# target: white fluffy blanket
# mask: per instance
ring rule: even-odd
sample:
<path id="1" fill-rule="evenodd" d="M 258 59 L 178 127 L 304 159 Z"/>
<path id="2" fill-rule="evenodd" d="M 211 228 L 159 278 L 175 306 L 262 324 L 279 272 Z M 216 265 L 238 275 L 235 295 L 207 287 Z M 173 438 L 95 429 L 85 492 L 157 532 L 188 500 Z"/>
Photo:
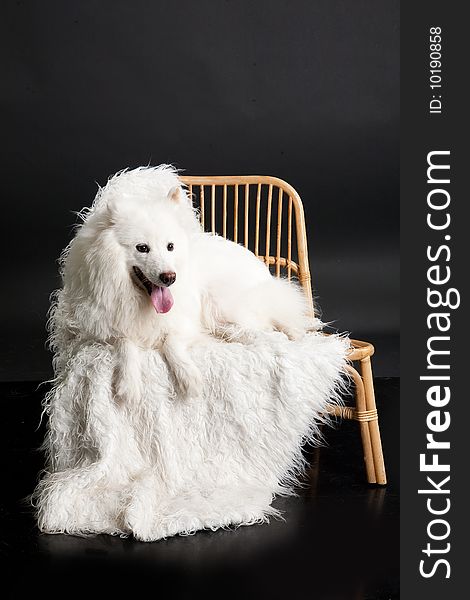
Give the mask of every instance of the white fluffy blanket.
<path id="1" fill-rule="evenodd" d="M 131 405 L 121 402 L 114 392 L 113 375 L 116 368 L 117 352 L 112 345 L 85 344 L 75 350 L 62 375 L 57 378 L 45 401 L 49 422 L 45 448 L 49 457 L 49 466 L 35 493 L 40 529 L 48 532 L 133 534 L 137 539 L 150 541 L 178 534 L 188 534 L 199 530 L 262 522 L 278 512 L 270 505 L 276 494 L 289 494 L 304 466 L 301 448 L 306 440 L 320 441 L 319 424 L 327 421 L 325 410 L 327 403 L 339 401 L 339 392 L 343 384 L 348 340 L 341 337 L 310 333 L 298 341 L 289 341 L 283 333 L 257 333 L 243 343 L 221 341 L 211 338 L 191 352 L 204 377 L 204 392 L 197 401 L 178 398 L 166 364 L 157 351 L 140 350 L 144 396 Z"/>

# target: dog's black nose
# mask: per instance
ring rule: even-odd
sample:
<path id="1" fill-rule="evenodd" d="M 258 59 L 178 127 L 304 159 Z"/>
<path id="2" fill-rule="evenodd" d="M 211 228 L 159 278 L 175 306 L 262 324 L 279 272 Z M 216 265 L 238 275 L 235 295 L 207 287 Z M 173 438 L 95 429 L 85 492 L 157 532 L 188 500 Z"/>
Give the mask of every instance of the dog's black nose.
<path id="1" fill-rule="evenodd" d="M 176 273 L 174 272 L 162 272 L 159 277 L 161 281 L 165 286 L 169 286 L 173 284 L 175 282 L 176 278 Z"/>

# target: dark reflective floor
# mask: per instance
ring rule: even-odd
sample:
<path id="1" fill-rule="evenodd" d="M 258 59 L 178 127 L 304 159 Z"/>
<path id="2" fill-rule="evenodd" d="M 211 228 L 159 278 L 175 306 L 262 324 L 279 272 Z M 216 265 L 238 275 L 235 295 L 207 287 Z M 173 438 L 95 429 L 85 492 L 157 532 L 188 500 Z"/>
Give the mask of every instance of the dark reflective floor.
<path id="1" fill-rule="evenodd" d="M 328 448 L 307 449 L 311 466 L 299 497 L 276 500 L 276 506 L 282 510 L 285 520 L 229 531 L 205 532 L 151 544 L 106 536 L 84 538 L 38 534 L 28 505 L 21 501 L 33 488 L 43 459 L 35 450 L 41 442 L 44 430 L 39 428 L 40 404 L 44 391 L 32 383 L 0 384 L 3 417 L 2 450 L 2 473 L 3 487 L 0 506 L 0 552 L 2 564 L 7 567 L 7 598 L 57 598 L 70 597 L 95 598 L 112 595 L 117 598 L 150 594 L 154 597 L 171 594 L 171 598 L 315 598 L 331 600 L 397 598 L 399 573 L 399 506 L 398 483 L 399 429 L 399 379 L 376 379 L 377 398 L 389 480 L 387 488 L 370 487 L 365 482 L 357 423 L 344 422 L 335 430 L 327 430 Z"/>

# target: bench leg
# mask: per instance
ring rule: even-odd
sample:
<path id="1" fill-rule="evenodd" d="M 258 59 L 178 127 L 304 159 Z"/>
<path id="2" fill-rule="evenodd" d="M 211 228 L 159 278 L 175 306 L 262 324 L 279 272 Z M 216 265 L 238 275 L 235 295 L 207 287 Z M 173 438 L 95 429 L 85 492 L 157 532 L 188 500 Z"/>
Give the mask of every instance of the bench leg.
<path id="1" fill-rule="evenodd" d="M 367 426 L 371 445 L 374 469 L 374 481 L 371 481 L 368 473 L 368 479 L 370 483 L 376 483 L 384 486 L 387 483 L 384 460 L 379 427 L 375 396 L 371 363 L 370 357 L 366 357 L 360 360 L 360 367 L 365 396 L 365 407 L 368 420 L 360 424 Z"/>
<path id="2" fill-rule="evenodd" d="M 364 460 L 367 479 L 368 483 L 376 483 L 376 475 L 374 461 L 372 442 L 368 422 L 354 415 L 350 417 L 358 420 L 362 443 Z M 366 403 L 364 382 L 358 372 L 354 367 L 350 366 L 347 369 L 354 382 L 355 389 L 356 415 L 366 414 L 367 408 Z"/>

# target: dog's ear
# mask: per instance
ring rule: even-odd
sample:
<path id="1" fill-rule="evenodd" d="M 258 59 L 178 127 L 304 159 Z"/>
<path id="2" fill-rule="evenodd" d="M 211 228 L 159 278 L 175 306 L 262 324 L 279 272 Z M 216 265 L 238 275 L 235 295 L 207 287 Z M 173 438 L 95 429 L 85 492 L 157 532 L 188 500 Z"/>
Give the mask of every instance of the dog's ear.
<path id="1" fill-rule="evenodd" d="M 111 197 L 108 201 L 106 205 L 106 212 L 109 222 L 110 225 L 115 224 L 118 212 L 118 207 L 119 203 L 117 198 L 115 197 Z"/>
<path id="2" fill-rule="evenodd" d="M 175 204 L 180 204 L 185 198 L 185 193 L 184 195 L 183 191 L 180 186 L 174 186 L 169 192 L 167 198 L 171 201 L 177 203 Z"/>

